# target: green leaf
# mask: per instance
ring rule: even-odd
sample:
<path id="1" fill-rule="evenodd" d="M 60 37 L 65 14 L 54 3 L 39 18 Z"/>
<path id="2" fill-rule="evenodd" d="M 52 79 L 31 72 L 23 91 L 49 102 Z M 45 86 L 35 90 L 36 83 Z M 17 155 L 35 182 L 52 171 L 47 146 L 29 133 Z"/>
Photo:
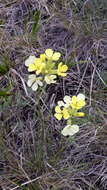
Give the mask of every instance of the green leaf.
<path id="1" fill-rule="evenodd" d="M 2 75 L 6 74 L 9 70 L 10 69 L 6 66 L 8 65 L 2 64 L 0 66 L 0 75 Z"/>
<path id="2" fill-rule="evenodd" d="M 36 11 L 35 12 L 33 18 L 33 22 L 31 34 L 32 34 L 32 36 L 36 35 L 38 31 L 39 27 L 40 13 L 40 11 L 38 10 Z"/>
<path id="3" fill-rule="evenodd" d="M 5 91 L 0 91 L 0 97 L 4 97 L 12 95 L 12 93 L 8 91 L 7 91 L 3 90 Z"/>
<path id="4" fill-rule="evenodd" d="M 9 60 L 7 56 L 3 56 L 2 61 L 2 63 L 0 63 L 0 75 L 2 75 L 6 74 L 9 70 Z"/>

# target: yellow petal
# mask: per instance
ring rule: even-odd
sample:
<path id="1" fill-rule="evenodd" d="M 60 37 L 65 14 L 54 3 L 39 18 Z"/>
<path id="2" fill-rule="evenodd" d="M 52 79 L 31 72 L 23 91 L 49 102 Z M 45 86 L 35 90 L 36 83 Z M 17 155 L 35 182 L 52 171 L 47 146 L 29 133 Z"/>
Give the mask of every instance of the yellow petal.
<path id="1" fill-rule="evenodd" d="M 53 55 L 53 50 L 51 49 L 46 49 L 45 53 L 48 58 L 51 58 Z"/>
<path id="2" fill-rule="evenodd" d="M 86 102 L 85 104 L 85 101 L 81 100 L 77 102 L 77 109 L 80 109 L 85 106 Z"/>
<path id="3" fill-rule="evenodd" d="M 36 58 L 34 61 L 35 65 L 39 65 L 38 64 L 40 65 L 42 62 L 40 58 Z"/>
<path id="4" fill-rule="evenodd" d="M 77 98 L 76 96 L 73 96 L 70 104 L 72 108 L 76 108 Z"/>
<path id="5" fill-rule="evenodd" d="M 58 66 L 60 69 L 62 67 L 63 63 L 61 61 Z"/>
<path id="6" fill-rule="evenodd" d="M 68 70 L 68 66 L 67 65 L 63 65 L 62 68 L 62 72 L 66 72 Z"/>
<path id="7" fill-rule="evenodd" d="M 59 73 L 59 75 L 63 77 L 67 76 L 67 73 Z"/>
<path id="8" fill-rule="evenodd" d="M 62 114 L 58 113 L 55 113 L 54 116 L 59 120 L 63 119 L 62 118 Z"/>
<path id="9" fill-rule="evenodd" d="M 63 65 L 62 61 L 61 63 L 59 63 L 57 72 L 58 74 L 58 75 L 62 76 L 66 76 L 68 74 L 64 72 L 66 72 L 68 68 L 67 65 Z"/>
<path id="10" fill-rule="evenodd" d="M 76 96 L 72 96 L 72 103 L 74 103 L 75 104 L 77 100 L 77 97 Z"/>
<path id="11" fill-rule="evenodd" d="M 55 52 L 52 57 L 53 62 L 54 61 L 58 61 L 61 56 L 62 55 L 58 52 Z"/>
<path id="12" fill-rule="evenodd" d="M 34 71 L 38 68 L 34 65 L 36 64 L 29 64 L 28 69 L 29 73 L 30 72 Z"/>
<path id="13" fill-rule="evenodd" d="M 39 75 L 41 72 L 41 70 L 37 70 L 36 73 L 36 75 Z"/>
<path id="14" fill-rule="evenodd" d="M 40 57 L 41 61 L 45 62 L 46 56 L 45 54 L 41 54 Z"/>
<path id="15" fill-rule="evenodd" d="M 55 108 L 55 112 L 60 113 L 62 112 L 59 106 L 56 106 Z"/>
<path id="16" fill-rule="evenodd" d="M 63 111 L 63 115 L 64 119 L 68 119 L 70 116 L 67 108 L 64 108 Z"/>
<path id="17" fill-rule="evenodd" d="M 67 125 L 61 132 L 62 135 L 66 136 L 70 135 L 68 136 L 72 136 L 79 131 L 79 126 L 77 125 Z"/>

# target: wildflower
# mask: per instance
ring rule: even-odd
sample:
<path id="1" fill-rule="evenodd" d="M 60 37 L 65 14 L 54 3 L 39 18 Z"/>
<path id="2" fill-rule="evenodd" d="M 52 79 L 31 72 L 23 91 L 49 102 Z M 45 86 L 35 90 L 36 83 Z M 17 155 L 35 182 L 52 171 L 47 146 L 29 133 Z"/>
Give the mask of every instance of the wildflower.
<path id="1" fill-rule="evenodd" d="M 53 79 L 56 79 L 56 75 L 46 75 L 44 79 L 45 80 L 47 84 L 56 83 L 56 80 Z"/>
<path id="2" fill-rule="evenodd" d="M 59 120 L 61 120 L 63 116 L 63 114 L 61 108 L 58 106 L 55 107 L 55 112 L 57 112 L 53 115 Z"/>
<path id="3" fill-rule="evenodd" d="M 39 86 L 43 86 L 43 84 L 41 80 L 42 80 L 42 77 L 36 77 L 36 75 L 34 74 L 30 75 L 29 74 L 27 85 L 30 87 L 32 87 L 32 90 L 35 91 L 37 90 Z"/>
<path id="4" fill-rule="evenodd" d="M 59 120 L 63 119 L 61 118 L 68 119 L 70 117 L 68 109 L 66 108 L 61 109 L 59 105 L 57 105 L 55 109 L 56 114 L 55 112 L 54 116 Z"/>
<path id="5" fill-rule="evenodd" d="M 44 80 L 47 84 L 56 83 L 56 79 L 57 75 L 61 76 L 65 76 L 67 75 L 66 72 L 68 68 L 65 64 L 64 66 L 63 63 L 59 63 L 58 68 L 55 62 L 56 61 L 58 61 L 61 56 L 62 55 L 58 52 L 55 52 L 51 49 L 46 49 L 44 53 L 39 56 L 39 58 L 38 58 L 34 56 L 29 56 L 29 58 L 25 61 L 25 65 L 28 67 L 28 71 L 31 72 L 35 72 L 35 75 L 31 75 L 29 78 L 28 82 L 28 86 L 32 86 L 33 91 L 34 90 L 37 90 L 38 86 L 42 86 L 42 83 L 41 78 L 35 76 L 42 76 Z M 67 105 L 65 106 L 66 108 L 68 104 L 67 104 L 66 101 L 63 103 Z"/>
<path id="6" fill-rule="evenodd" d="M 29 64 L 28 69 L 29 72 L 35 71 L 37 75 L 38 75 L 43 72 L 44 72 L 46 66 L 45 62 L 41 62 L 41 59 L 40 58 L 36 58 L 33 64 Z"/>
<path id="7" fill-rule="evenodd" d="M 31 72 L 35 71 L 37 75 L 41 74 L 45 75 L 49 74 L 50 75 L 56 75 L 56 74 L 60 76 L 65 76 L 68 74 L 64 73 L 67 71 L 68 67 L 65 65 L 61 65 L 64 63 L 59 63 L 58 68 L 57 70 L 56 67 L 56 66 L 54 61 L 58 61 L 61 55 L 59 52 L 55 52 L 51 49 L 46 49 L 45 53 L 40 55 L 39 59 L 34 56 L 29 56 L 29 58 L 25 61 L 25 65 L 28 67 L 28 71 Z"/>
<path id="8" fill-rule="evenodd" d="M 67 72 L 68 68 L 67 65 L 63 65 L 62 61 L 61 63 L 59 63 L 57 71 L 57 73 L 59 76 L 63 76 L 63 77 L 67 75 L 66 70 Z"/>
<path id="9" fill-rule="evenodd" d="M 28 70 L 29 72 L 36 71 L 37 70 L 37 66 L 40 66 L 40 62 L 41 63 L 39 58 L 35 58 L 33 62 L 30 64 L 28 64 Z"/>
<path id="10" fill-rule="evenodd" d="M 61 132 L 62 135 L 66 136 L 70 135 L 68 136 L 72 136 L 79 131 L 79 126 L 77 125 L 69 125 L 65 126 L 63 130 Z"/>
<path id="11" fill-rule="evenodd" d="M 37 66 L 37 69 L 36 74 L 39 75 L 40 73 L 44 74 L 45 73 L 46 63 L 43 62 L 38 64 L 36 62 Z"/>
<path id="12" fill-rule="evenodd" d="M 25 62 L 25 64 L 28 68 L 29 66 L 29 64 L 33 64 L 36 58 L 35 56 L 29 56 L 29 57 Z"/>
<path id="13" fill-rule="evenodd" d="M 86 102 L 85 104 L 85 96 L 82 94 L 78 94 L 77 96 L 73 96 L 70 104 L 72 108 L 78 110 L 85 106 Z"/>
<path id="14" fill-rule="evenodd" d="M 68 119 L 70 117 L 69 110 L 67 108 L 63 108 L 62 113 L 63 113 L 63 117 L 64 119 Z"/>
<path id="15" fill-rule="evenodd" d="M 80 93 L 77 97 L 75 96 L 72 97 L 72 98 L 69 96 L 65 96 L 63 100 L 64 101 L 58 101 L 58 106 L 56 106 L 56 110 L 54 110 L 58 113 L 55 114 L 55 116 L 59 121 L 60 119 L 58 117 L 66 119 L 73 117 L 83 117 L 84 115 L 84 113 L 83 112 L 79 112 L 77 111 L 85 105 L 85 96 L 81 94 Z M 58 107 L 58 112 L 56 111 L 57 109 Z M 60 117 L 59 115 L 60 113 Z"/>
<path id="16" fill-rule="evenodd" d="M 61 56 L 62 55 L 58 52 L 53 52 L 53 50 L 51 49 L 46 49 L 45 54 L 47 59 L 50 60 L 54 61 L 58 61 Z"/>

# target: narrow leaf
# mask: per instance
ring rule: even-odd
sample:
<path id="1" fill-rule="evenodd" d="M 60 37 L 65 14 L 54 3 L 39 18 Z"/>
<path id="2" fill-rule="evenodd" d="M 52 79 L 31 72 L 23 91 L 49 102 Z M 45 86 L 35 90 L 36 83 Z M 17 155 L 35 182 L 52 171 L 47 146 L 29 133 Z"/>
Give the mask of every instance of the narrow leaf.
<path id="1" fill-rule="evenodd" d="M 4 97 L 12 95 L 12 93 L 7 91 L 0 91 L 0 97 L 4 96 L 2 97 Z"/>
<path id="2" fill-rule="evenodd" d="M 39 28 L 39 24 L 40 16 L 40 11 L 38 10 L 36 11 L 35 12 L 33 18 L 32 32 L 31 33 L 33 37 L 37 32 Z"/>

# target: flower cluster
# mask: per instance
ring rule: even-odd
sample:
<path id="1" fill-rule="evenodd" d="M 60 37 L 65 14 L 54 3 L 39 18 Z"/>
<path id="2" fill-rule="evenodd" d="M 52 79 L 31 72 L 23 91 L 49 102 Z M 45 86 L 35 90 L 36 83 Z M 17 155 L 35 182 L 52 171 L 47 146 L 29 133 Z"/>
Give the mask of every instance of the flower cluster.
<path id="1" fill-rule="evenodd" d="M 57 65 L 56 62 L 57 61 L 60 59 L 61 55 L 59 52 L 53 52 L 53 50 L 51 49 L 46 49 L 45 53 L 40 55 L 40 57 L 38 58 L 34 56 L 30 56 L 25 62 L 25 64 L 28 68 L 28 71 L 31 72 L 35 72 L 35 74 L 33 74 L 29 75 L 28 82 L 29 83 L 27 83 L 29 87 L 32 87 L 32 90 L 36 91 L 37 90 L 39 86 L 43 86 L 43 85 L 44 80 L 47 84 L 56 83 L 56 80 L 54 80 L 58 77 L 56 76 L 60 76 L 64 77 L 68 74 L 66 73 L 68 69 L 67 65 L 66 65 L 61 62 L 60 61 Z"/>
<path id="2" fill-rule="evenodd" d="M 79 126 L 77 125 L 72 125 L 72 119 L 75 117 L 83 117 L 84 115 L 84 113 L 79 111 L 80 109 L 84 107 L 86 103 L 85 100 L 85 96 L 82 94 L 78 94 L 77 96 L 73 96 L 72 98 L 69 96 L 65 96 L 63 100 L 64 101 L 58 101 L 58 105 L 55 108 L 55 112 L 54 116 L 59 120 L 63 119 L 67 120 L 67 126 L 62 130 L 62 134 L 65 136 L 70 135 L 72 135 L 78 132 L 79 130 Z"/>

